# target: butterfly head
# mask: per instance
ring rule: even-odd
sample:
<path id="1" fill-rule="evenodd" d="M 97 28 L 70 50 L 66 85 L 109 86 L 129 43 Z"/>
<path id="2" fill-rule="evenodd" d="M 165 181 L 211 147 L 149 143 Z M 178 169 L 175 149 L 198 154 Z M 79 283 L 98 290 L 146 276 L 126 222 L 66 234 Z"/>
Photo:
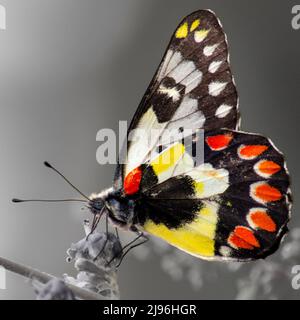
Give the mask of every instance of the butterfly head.
<path id="1" fill-rule="evenodd" d="M 104 211 L 104 210 L 107 205 L 107 200 L 110 196 L 112 193 L 112 189 L 108 189 L 103 191 L 98 194 L 91 194 L 89 198 L 88 205 L 89 210 L 90 208 L 91 213 L 95 215 L 98 214 L 99 214 Z"/>
<path id="2" fill-rule="evenodd" d="M 96 199 L 91 199 L 88 203 L 88 207 L 92 213 L 93 214 L 95 215 L 100 213 L 103 209 L 105 205 L 105 204 L 104 200 L 100 198 L 94 198 Z"/>
<path id="3" fill-rule="evenodd" d="M 125 197 L 123 197 L 117 192 L 111 188 L 106 190 L 105 190 L 98 194 L 92 194 L 88 203 L 88 207 L 93 215 L 107 214 L 109 219 L 113 225 L 125 229 L 130 229 L 133 224 L 132 220 L 134 215 L 134 202 Z"/>

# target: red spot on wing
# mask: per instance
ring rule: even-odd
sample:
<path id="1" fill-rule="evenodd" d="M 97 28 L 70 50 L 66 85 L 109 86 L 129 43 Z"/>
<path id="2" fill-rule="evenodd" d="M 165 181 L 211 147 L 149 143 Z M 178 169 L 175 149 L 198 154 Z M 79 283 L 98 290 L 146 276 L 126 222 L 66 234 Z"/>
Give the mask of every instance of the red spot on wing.
<path id="1" fill-rule="evenodd" d="M 253 159 L 257 157 L 262 154 L 262 153 L 268 149 L 268 146 L 262 145 L 242 145 L 238 150 L 238 152 L 239 156 L 243 159 L 249 159 L 247 160 Z"/>
<path id="2" fill-rule="evenodd" d="M 272 161 L 264 160 L 258 164 L 258 170 L 263 174 L 271 176 L 272 175 L 278 172 L 281 168 L 278 164 Z"/>
<path id="3" fill-rule="evenodd" d="M 267 214 L 265 210 L 257 210 L 250 213 L 250 218 L 253 225 L 261 229 L 265 230 L 269 232 L 275 232 L 276 230 L 276 225 L 272 218 Z"/>
<path id="4" fill-rule="evenodd" d="M 264 202 L 268 202 L 277 201 L 281 199 L 282 198 L 282 194 L 281 193 L 277 188 L 273 187 L 266 183 L 262 183 L 258 185 L 257 185 L 254 190 L 254 196 L 258 198 Z"/>
<path id="5" fill-rule="evenodd" d="M 142 171 L 140 167 L 137 167 L 127 174 L 127 175 L 124 181 L 124 188 L 125 192 L 127 195 L 131 195 L 137 192 L 138 192 L 142 176 Z"/>
<path id="6" fill-rule="evenodd" d="M 248 228 L 241 226 L 237 226 L 234 230 L 230 235 L 228 239 L 228 243 L 233 247 L 239 249 L 247 249 L 251 250 L 255 248 L 255 247 L 259 249 L 260 245 L 253 232 Z"/>
<path id="7" fill-rule="evenodd" d="M 232 134 L 226 134 L 222 135 L 210 136 L 206 138 L 206 141 L 208 145 L 212 150 L 217 151 L 224 149 L 227 147 L 233 138 Z"/>

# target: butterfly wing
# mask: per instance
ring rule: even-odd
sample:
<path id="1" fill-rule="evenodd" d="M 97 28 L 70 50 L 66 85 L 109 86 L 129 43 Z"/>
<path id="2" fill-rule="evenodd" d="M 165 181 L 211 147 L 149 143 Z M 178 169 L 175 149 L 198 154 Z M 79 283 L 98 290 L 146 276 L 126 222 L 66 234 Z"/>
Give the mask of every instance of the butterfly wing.
<path id="1" fill-rule="evenodd" d="M 184 144 L 176 143 L 171 147 L 163 151 L 158 157 L 142 167 L 142 176 L 140 184 L 140 189 L 143 195 L 141 200 L 137 202 L 137 223 L 147 232 L 163 239 L 175 246 L 193 255 L 207 259 L 222 259 L 244 261 L 263 258 L 275 251 L 287 229 L 291 204 L 289 184 L 289 178 L 283 156 L 274 146 L 271 141 L 260 135 L 222 129 L 205 133 L 204 140 L 192 138 L 192 144 L 204 144 L 204 163 L 197 164 L 193 161 L 188 147 L 189 143 Z M 172 161 L 163 162 L 167 158 Z"/>
<path id="2" fill-rule="evenodd" d="M 119 164 L 115 179 L 115 186 L 122 187 L 122 181 L 132 170 L 148 160 L 153 149 L 157 144 L 158 139 L 163 136 L 164 131 L 202 128 L 208 130 L 219 128 L 237 129 L 239 124 L 238 98 L 229 64 L 227 41 L 221 25 L 215 14 L 207 10 L 200 10 L 184 18 L 174 33 L 160 65 L 143 98 L 128 130 L 128 144 L 124 145 L 121 157 L 127 165 Z"/>
<path id="3" fill-rule="evenodd" d="M 235 260 L 244 261 L 265 257 L 276 249 L 286 231 L 290 212 L 290 202 L 289 179 L 282 154 L 273 145 L 269 140 L 261 136 L 229 130 L 239 127 L 238 98 L 229 65 L 226 37 L 218 20 L 211 11 L 201 10 L 190 15 L 183 20 L 175 31 L 162 61 L 141 102 L 128 131 L 128 144 L 125 144 L 125 166 L 122 161 L 117 168 L 115 179 L 115 188 L 122 191 L 125 196 L 134 198 L 136 206 L 135 224 L 145 231 L 161 238 L 173 245 L 198 257 L 209 259 Z M 175 129 L 175 138 L 172 143 L 168 142 L 168 132 Z M 191 135 L 185 133 L 185 129 L 203 129 Z M 200 153 L 194 154 L 194 149 L 200 146 Z"/>

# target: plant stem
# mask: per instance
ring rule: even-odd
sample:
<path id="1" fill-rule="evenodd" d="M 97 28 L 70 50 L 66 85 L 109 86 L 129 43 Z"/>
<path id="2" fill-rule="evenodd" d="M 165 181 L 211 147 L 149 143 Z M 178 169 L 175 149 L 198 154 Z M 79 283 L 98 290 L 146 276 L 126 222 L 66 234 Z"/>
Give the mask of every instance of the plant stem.
<path id="1" fill-rule="evenodd" d="M 44 284 L 56 277 L 52 275 L 38 270 L 22 264 L 17 263 L 7 259 L 0 257 L 0 266 L 4 267 L 5 269 L 29 279 L 36 279 Z M 66 284 L 72 291 L 77 298 L 84 300 L 104 300 L 106 298 L 94 292 L 83 289 L 70 284 Z"/>

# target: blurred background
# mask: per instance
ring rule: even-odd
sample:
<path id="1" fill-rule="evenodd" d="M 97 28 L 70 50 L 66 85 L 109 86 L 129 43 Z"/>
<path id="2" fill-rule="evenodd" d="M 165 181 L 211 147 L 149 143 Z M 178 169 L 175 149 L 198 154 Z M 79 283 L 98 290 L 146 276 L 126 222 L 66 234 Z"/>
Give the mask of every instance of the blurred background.
<path id="1" fill-rule="evenodd" d="M 127 256 L 119 272 L 119 282 L 122 299 L 237 299 L 249 298 L 253 299 L 300 298 L 300 292 L 291 287 L 291 266 L 300 263 L 300 215 L 298 209 L 300 174 L 296 166 L 300 164 L 299 133 L 300 30 L 296 31 L 291 26 L 293 1 L 287 1 L 179 0 L 88 0 L 84 1 L 74 0 L 0 0 L 7 10 L 7 30 L 0 32 L 0 135 L 1 139 L 0 180 L 0 255 L 59 276 L 65 273 L 76 275 L 74 265 L 66 263 L 66 251 L 70 245 L 83 237 L 82 219 L 89 216 L 78 204 L 31 204 L 15 205 L 10 202 L 11 197 L 64 198 L 75 194 L 60 178 L 42 165 L 44 159 L 52 162 L 84 192 L 90 194 L 111 185 L 115 167 L 111 165 L 99 165 L 96 160 L 96 151 L 99 144 L 96 140 L 96 132 L 103 127 L 118 130 L 118 120 L 130 120 L 159 63 L 171 35 L 180 20 L 193 10 L 211 8 L 221 20 L 228 37 L 232 67 L 240 97 L 243 130 L 261 133 L 270 137 L 285 154 L 293 182 L 292 189 L 294 197 L 293 216 L 289 226 L 291 230 L 280 250 L 267 260 L 243 265 L 205 262 L 191 257 L 155 239 Z M 7 272 L 7 290 L 0 290 L 0 299 L 35 299 L 31 286 L 18 276 Z"/>

